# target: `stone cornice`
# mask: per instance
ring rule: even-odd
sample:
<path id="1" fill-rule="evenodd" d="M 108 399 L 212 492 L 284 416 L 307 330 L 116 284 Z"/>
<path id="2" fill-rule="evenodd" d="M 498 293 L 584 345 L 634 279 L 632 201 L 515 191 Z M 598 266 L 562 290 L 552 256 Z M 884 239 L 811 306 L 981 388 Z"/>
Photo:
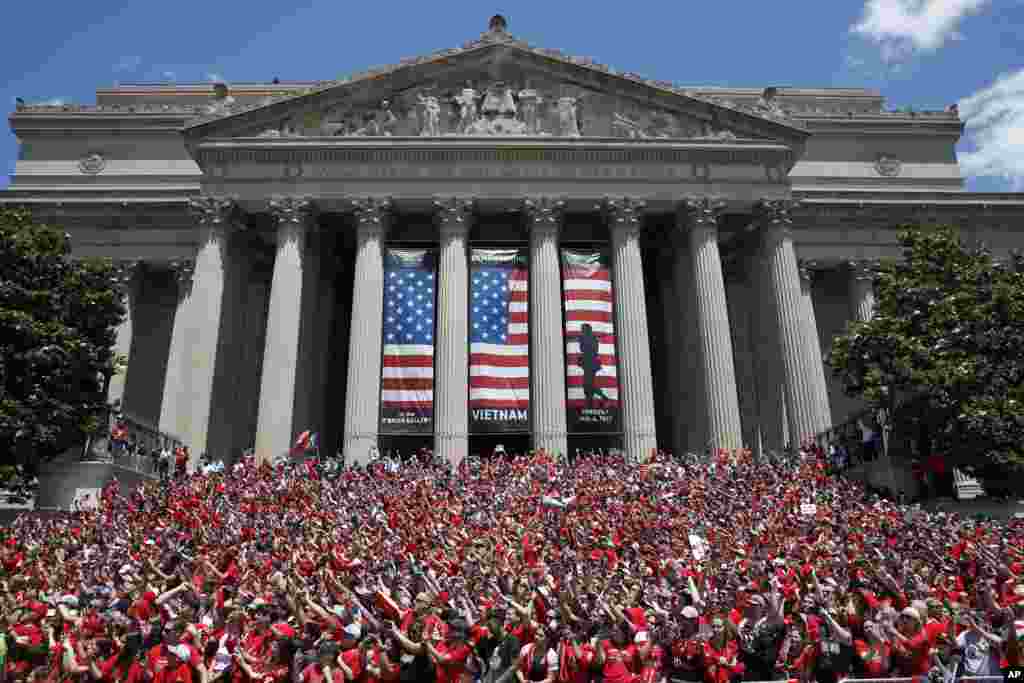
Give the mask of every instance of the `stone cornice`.
<path id="1" fill-rule="evenodd" d="M 1024 193 L 974 193 L 952 190 L 948 192 L 927 192 L 872 190 L 859 191 L 836 191 L 826 190 L 820 191 L 794 190 L 793 194 L 806 207 L 817 205 L 909 205 L 961 206 L 977 208 L 1004 206 L 1024 208 Z"/>
<path id="2" fill-rule="evenodd" d="M 247 139 L 204 142 L 197 147 L 195 157 L 201 167 L 243 161 L 260 163 L 319 162 L 383 163 L 395 161 L 411 163 L 480 162 L 555 162 L 568 161 L 602 163 L 741 163 L 790 167 L 796 160 L 791 147 L 775 143 L 735 141 L 670 141 L 653 139 L 624 142 L 621 138 L 570 140 L 555 138 L 449 139 L 424 142 L 422 138 L 346 139 L 326 138 Z"/>

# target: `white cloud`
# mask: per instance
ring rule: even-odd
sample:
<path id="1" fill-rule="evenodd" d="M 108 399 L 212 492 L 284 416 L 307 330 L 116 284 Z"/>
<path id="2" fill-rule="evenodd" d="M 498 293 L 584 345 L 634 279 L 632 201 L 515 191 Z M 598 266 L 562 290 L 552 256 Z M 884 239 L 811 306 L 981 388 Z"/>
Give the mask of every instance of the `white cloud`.
<path id="1" fill-rule="evenodd" d="M 947 41 L 964 39 L 957 29 L 963 19 L 984 9 L 991 0 L 865 0 L 863 16 L 851 29 L 853 33 L 861 35 L 879 44 L 883 62 L 890 63 L 904 60 L 916 51 L 933 51 L 943 46 Z"/>
<path id="2" fill-rule="evenodd" d="M 143 60 L 138 56 L 124 56 L 114 65 L 113 70 L 116 72 L 135 72 L 140 66 Z"/>
<path id="3" fill-rule="evenodd" d="M 960 153 L 959 160 L 963 171 L 970 176 L 999 176 L 1007 180 L 1013 191 L 1024 191 L 1024 67 L 1018 71 L 1001 76 L 991 85 L 959 101 L 958 105 L 961 117 L 966 123 L 968 142 L 973 143 L 974 150 Z"/>

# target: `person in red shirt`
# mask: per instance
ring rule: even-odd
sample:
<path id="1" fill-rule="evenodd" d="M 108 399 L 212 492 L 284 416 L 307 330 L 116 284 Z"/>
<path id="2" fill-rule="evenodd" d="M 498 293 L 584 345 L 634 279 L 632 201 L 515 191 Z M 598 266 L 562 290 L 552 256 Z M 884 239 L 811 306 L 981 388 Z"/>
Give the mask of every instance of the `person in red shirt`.
<path id="1" fill-rule="evenodd" d="M 743 667 L 739 660 L 739 650 L 734 628 L 730 621 L 716 616 L 711 622 L 712 638 L 704 644 L 705 678 L 706 683 L 727 683 L 734 677 L 743 674 Z"/>
<path id="2" fill-rule="evenodd" d="M 536 682 L 552 683 L 557 679 L 559 672 L 559 660 L 557 652 L 548 645 L 553 642 L 544 629 L 539 629 L 534 636 L 533 642 L 525 645 L 521 648 L 516 676 L 519 683 Z"/>
<path id="3" fill-rule="evenodd" d="M 94 679 L 108 683 L 142 683 L 145 675 L 145 669 L 140 657 L 143 651 L 142 644 L 142 638 L 140 633 L 131 633 L 126 638 L 121 651 L 98 663 L 94 660 L 90 662 L 90 671 Z"/>
<path id="4" fill-rule="evenodd" d="M 656 683 L 660 680 L 664 655 L 663 649 L 659 644 L 652 642 L 649 631 L 639 631 L 635 637 L 635 644 L 637 648 L 637 658 L 640 670 L 639 683 Z"/>
<path id="5" fill-rule="evenodd" d="M 192 652 L 185 644 L 175 645 L 160 644 L 152 648 L 147 654 L 146 673 L 151 683 L 193 683 L 192 670 L 190 666 Z"/>
<path id="6" fill-rule="evenodd" d="M 638 678 L 632 670 L 636 652 L 636 646 L 630 643 L 626 633 L 622 628 L 618 628 L 613 632 L 611 640 L 599 639 L 596 648 L 595 665 L 601 668 L 603 679 L 606 683 L 637 683 Z"/>
<path id="7" fill-rule="evenodd" d="M 854 644 L 855 650 L 861 661 L 861 666 L 869 678 L 884 678 L 889 674 L 891 666 L 891 646 L 883 634 L 881 626 L 873 621 L 865 621 L 864 628 L 867 640 L 856 640 Z"/>
<path id="8" fill-rule="evenodd" d="M 324 683 L 328 681 L 332 683 L 344 683 L 344 675 L 337 663 L 339 649 L 337 645 L 331 642 L 325 642 L 320 645 L 317 653 L 318 661 L 308 665 L 300 674 L 300 683 Z"/>
<path id="9" fill-rule="evenodd" d="M 428 654 L 435 663 L 436 683 L 463 683 L 466 672 L 467 661 L 473 650 L 468 643 L 468 631 L 463 624 L 458 623 L 450 629 L 445 641 L 439 643 L 435 646 L 429 640 L 423 643 Z"/>
<path id="10" fill-rule="evenodd" d="M 897 627 L 889 626 L 889 633 L 894 639 L 894 652 L 903 655 L 901 671 L 896 672 L 898 676 L 910 677 L 926 675 L 931 667 L 930 645 L 927 631 L 923 628 L 920 615 L 917 610 L 911 607 L 907 607 L 901 612 Z"/>

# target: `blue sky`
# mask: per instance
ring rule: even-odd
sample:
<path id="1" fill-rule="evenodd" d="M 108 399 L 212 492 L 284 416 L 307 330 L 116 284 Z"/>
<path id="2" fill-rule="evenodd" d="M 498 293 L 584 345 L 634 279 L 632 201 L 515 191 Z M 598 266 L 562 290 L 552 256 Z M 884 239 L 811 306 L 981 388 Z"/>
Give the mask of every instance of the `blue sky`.
<path id="1" fill-rule="evenodd" d="M 969 129 L 958 150 L 972 191 L 1024 190 L 1024 0 L 758 0 L 591 2 L 439 2 L 346 2 L 323 0 L 289 3 L 179 0 L 175 3 L 94 1 L 86 3 L 14 3 L 3 11 L 7 29 L 0 57 L 0 101 L 13 111 L 15 96 L 31 102 L 95 103 L 95 89 L 121 81 L 240 81 L 332 79 L 373 66 L 458 45 L 478 36 L 494 12 L 508 17 L 510 32 L 532 44 L 590 57 L 618 69 L 688 85 L 830 87 L 870 87 L 880 89 L 890 108 L 942 109 L 957 101 Z M 15 139 L 5 124 L 0 135 L 0 187 L 5 186 L 18 152 Z"/>

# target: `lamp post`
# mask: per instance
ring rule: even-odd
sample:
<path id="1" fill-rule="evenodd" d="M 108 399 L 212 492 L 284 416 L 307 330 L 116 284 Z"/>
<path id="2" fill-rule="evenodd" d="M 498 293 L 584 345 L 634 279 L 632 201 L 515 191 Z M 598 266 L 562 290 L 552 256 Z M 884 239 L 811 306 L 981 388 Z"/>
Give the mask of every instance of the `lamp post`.
<path id="1" fill-rule="evenodd" d="M 893 415 L 893 398 L 888 386 L 882 388 L 883 397 L 884 402 L 876 409 L 876 418 L 882 433 L 882 454 L 885 464 L 888 485 L 894 497 L 897 493 L 895 485 L 895 480 L 894 471 L 889 451 L 890 435 L 892 426 L 891 422 Z"/>

